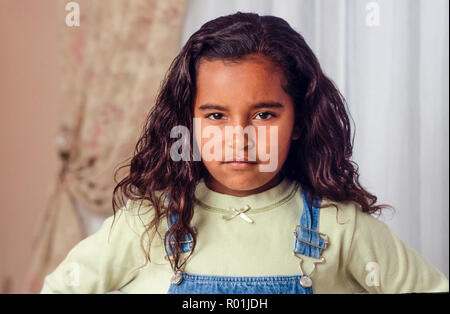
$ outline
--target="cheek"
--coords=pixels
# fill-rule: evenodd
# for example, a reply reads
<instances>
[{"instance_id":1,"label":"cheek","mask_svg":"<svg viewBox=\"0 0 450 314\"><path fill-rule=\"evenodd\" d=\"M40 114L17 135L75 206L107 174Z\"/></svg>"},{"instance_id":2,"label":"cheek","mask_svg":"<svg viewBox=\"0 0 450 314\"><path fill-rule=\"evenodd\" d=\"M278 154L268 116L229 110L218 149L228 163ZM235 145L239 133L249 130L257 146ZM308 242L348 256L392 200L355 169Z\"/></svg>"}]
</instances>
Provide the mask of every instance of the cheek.
<instances>
[{"instance_id":1,"label":"cheek","mask_svg":"<svg viewBox=\"0 0 450 314\"><path fill-rule=\"evenodd\" d=\"M275 126L267 127L266 134L265 142L260 142L260 144L264 145L268 154L272 148L276 147L277 151L277 156L282 159L288 153L291 143L292 127L288 121L284 124L277 125ZM271 131L271 128L274 129L276 128L277 132ZM272 137L271 135L272 132Z\"/></svg>"},{"instance_id":2,"label":"cheek","mask_svg":"<svg viewBox=\"0 0 450 314\"><path fill-rule=\"evenodd\" d=\"M208 124L202 121L201 128L198 128L199 132L195 132L195 138L198 144L201 142L201 150L200 150L202 157L213 158L221 158L220 151L216 151L216 148L221 147L223 152L223 143L224 133L222 129L213 126Z\"/></svg>"}]
</instances>

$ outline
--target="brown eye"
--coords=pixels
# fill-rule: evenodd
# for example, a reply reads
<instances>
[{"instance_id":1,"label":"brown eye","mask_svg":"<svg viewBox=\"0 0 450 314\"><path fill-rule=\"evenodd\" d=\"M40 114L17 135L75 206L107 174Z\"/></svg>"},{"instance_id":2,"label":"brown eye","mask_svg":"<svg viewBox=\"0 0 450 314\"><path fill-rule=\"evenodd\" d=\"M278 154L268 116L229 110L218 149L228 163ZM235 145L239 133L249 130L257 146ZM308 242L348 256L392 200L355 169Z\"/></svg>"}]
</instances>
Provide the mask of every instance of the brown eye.
<instances>
[{"instance_id":1,"label":"brown eye","mask_svg":"<svg viewBox=\"0 0 450 314\"><path fill-rule=\"evenodd\" d=\"M223 118L223 114L219 113L211 113L213 114L209 114L205 117L207 118L214 121L215 120L220 120L221 118L222 116ZM212 117L214 118L211 118Z\"/></svg>"},{"instance_id":2,"label":"brown eye","mask_svg":"<svg viewBox=\"0 0 450 314\"><path fill-rule=\"evenodd\" d=\"M260 117L259 121L260 120L267 120L273 117L275 117L275 115L269 112L261 112L257 114L256 117Z\"/></svg>"}]
</instances>

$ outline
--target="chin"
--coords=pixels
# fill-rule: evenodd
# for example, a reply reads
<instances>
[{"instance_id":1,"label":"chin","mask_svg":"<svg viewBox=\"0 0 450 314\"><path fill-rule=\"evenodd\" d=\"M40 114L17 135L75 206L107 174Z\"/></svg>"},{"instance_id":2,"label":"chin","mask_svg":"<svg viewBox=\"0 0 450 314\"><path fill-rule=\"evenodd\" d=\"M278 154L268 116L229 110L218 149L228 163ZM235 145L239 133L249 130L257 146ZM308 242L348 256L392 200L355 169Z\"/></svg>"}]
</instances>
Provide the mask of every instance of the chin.
<instances>
[{"instance_id":1,"label":"chin","mask_svg":"<svg viewBox=\"0 0 450 314\"><path fill-rule=\"evenodd\" d=\"M232 190L239 191L247 191L257 189L265 184L270 181L271 177L260 177L254 174L244 174L240 175L238 174L234 174L231 176L224 176L220 182L228 188Z\"/></svg>"}]
</instances>

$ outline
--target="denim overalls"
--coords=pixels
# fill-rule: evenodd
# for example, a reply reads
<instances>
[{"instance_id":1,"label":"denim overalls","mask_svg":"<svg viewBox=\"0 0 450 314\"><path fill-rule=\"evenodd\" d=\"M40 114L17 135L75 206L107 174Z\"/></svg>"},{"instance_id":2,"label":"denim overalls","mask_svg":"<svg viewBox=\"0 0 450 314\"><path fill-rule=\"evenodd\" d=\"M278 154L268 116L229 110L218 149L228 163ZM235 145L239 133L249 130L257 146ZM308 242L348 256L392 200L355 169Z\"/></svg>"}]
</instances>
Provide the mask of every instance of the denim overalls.
<instances>
[{"instance_id":1,"label":"denim overalls","mask_svg":"<svg viewBox=\"0 0 450 314\"><path fill-rule=\"evenodd\" d=\"M314 272L316 265L325 262L325 259L321 256L328 243L328 239L326 235L318 232L318 226L320 210L320 200L315 206L311 206L306 197L305 189L302 188L302 194L304 209L299 221L299 225L295 226L293 241L294 254L299 258L300 270L301 275L286 276L286 275L245 277L220 276L195 274L186 274L180 271L177 272L172 279L168 291L169 294L313 294L312 282L309 276ZM305 255L318 259L313 265L313 270L309 275L303 274L302 267L303 261L299 255ZM192 244L192 238L189 236L182 241L182 252L187 252L191 250ZM168 222L169 228L176 221L177 217L175 214ZM170 250L166 243L167 253L171 255Z\"/></svg>"}]
</instances>

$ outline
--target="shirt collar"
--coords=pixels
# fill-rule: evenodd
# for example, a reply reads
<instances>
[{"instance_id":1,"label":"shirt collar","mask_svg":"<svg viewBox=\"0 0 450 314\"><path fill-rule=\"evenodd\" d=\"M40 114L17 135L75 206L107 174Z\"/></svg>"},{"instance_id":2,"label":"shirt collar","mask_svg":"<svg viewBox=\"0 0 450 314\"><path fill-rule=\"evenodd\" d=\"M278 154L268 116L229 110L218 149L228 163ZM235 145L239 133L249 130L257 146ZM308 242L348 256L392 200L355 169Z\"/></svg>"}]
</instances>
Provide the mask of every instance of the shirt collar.
<instances>
[{"instance_id":1,"label":"shirt collar","mask_svg":"<svg viewBox=\"0 0 450 314\"><path fill-rule=\"evenodd\" d=\"M265 191L258 193L242 197L219 193L208 188L203 179L202 178L196 187L195 193L196 203L202 208L210 211L214 211L220 213L229 213L231 208L243 209L247 204L251 208L246 212L251 213L255 213L269 210L279 206L290 200L300 186L297 182L284 177L277 185Z\"/></svg>"}]
</instances>

